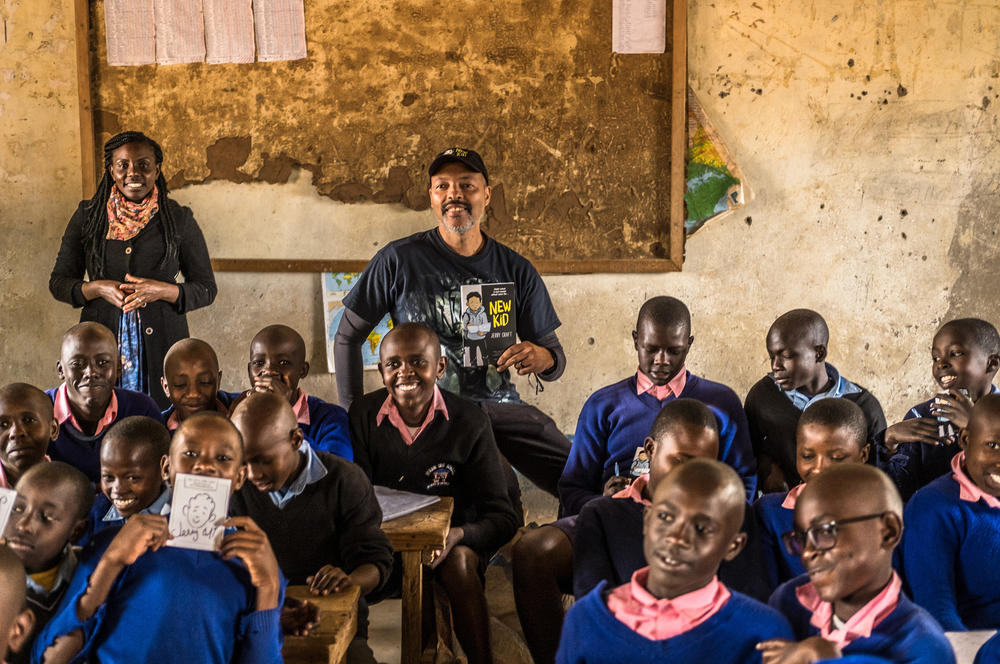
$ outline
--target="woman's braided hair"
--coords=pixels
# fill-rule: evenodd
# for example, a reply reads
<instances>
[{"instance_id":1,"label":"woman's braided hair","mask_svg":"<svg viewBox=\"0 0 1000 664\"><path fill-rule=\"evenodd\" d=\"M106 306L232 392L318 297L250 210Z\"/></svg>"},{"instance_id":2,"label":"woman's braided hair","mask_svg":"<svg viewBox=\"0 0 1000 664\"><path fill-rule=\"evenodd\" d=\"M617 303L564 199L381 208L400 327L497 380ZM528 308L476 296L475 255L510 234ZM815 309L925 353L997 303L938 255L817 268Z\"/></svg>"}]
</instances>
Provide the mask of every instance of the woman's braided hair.
<instances>
[{"instance_id":1,"label":"woman's braided hair","mask_svg":"<svg viewBox=\"0 0 1000 664\"><path fill-rule=\"evenodd\" d=\"M108 169L111 164L113 152L123 145L134 143L144 143L152 148L157 166L162 165L163 157L162 150L158 143L140 132L126 131L114 136L104 144L104 172L95 194L86 205L86 218L83 225L84 247L87 271L91 280L102 278L105 256L106 238L108 230L107 205L114 183ZM168 188L161 168L156 180L160 221L165 241L165 252L157 268L177 258L176 226L167 201Z\"/></svg>"}]
</instances>

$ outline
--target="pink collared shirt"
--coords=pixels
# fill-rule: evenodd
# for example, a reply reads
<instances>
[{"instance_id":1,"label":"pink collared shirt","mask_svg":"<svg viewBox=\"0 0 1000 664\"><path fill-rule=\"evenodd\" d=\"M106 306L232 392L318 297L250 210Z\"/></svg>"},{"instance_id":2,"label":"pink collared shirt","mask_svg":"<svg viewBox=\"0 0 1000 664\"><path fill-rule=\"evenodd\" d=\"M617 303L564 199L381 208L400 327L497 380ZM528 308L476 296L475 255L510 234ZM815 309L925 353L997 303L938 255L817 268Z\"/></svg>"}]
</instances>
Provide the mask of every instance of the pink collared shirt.
<instances>
[{"instance_id":1,"label":"pink collared shirt","mask_svg":"<svg viewBox=\"0 0 1000 664\"><path fill-rule=\"evenodd\" d=\"M0 466L0 488L9 489L13 489L14 487L9 481L1 463ZM43 462L51 461L50 457L46 454L43 458Z\"/></svg>"},{"instance_id":2,"label":"pink collared shirt","mask_svg":"<svg viewBox=\"0 0 1000 664\"><path fill-rule=\"evenodd\" d=\"M637 391L637 396L647 392L661 401L670 396L679 397L686 384L687 376L687 370L683 365L674 378L669 381L666 385L660 386L654 385L651 379L640 370L636 371Z\"/></svg>"},{"instance_id":3,"label":"pink collared shirt","mask_svg":"<svg viewBox=\"0 0 1000 664\"><path fill-rule=\"evenodd\" d=\"M303 389L299 388L299 396L293 407L298 423L308 426L310 423L310 417L307 400L309 395Z\"/></svg>"},{"instance_id":4,"label":"pink collared shirt","mask_svg":"<svg viewBox=\"0 0 1000 664\"><path fill-rule=\"evenodd\" d=\"M963 468L966 456L965 452L963 451L954 456L951 462L951 466L953 473L952 477L959 484L960 490L959 496L961 500L969 502L977 502L982 499L990 508L1000 508L1000 499L985 492L974 483Z\"/></svg>"},{"instance_id":5,"label":"pink collared shirt","mask_svg":"<svg viewBox=\"0 0 1000 664\"><path fill-rule=\"evenodd\" d=\"M781 504L781 507L792 510L794 510L798 498L804 488L807 485L803 482L790 490Z\"/></svg>"},{"instance_id":6,"label":"pink collared shirt","mask_svg":"<svg viewBox=\"0 0 1000 664\"><path fill-rule=\"evenodd\" d=\"M64 382L56 391L54 402L54 416L60 425L69 420L76 429L83 431L72 412L67 392L67 386ZM94 435L99 435L113 423L117 417L118 405L116 393L112 390L110 402L103 416L98 422Z\"/></svg>"},{"instance_id":7,"label":"pink collared shirt","mask_svg":"<svg viewBox=\"0 0 1000 664\"><path fill-rule=\"evenodd\" d=\"M380 426L384 419L388 418L390 422L399 432L406 446L410 446L431 423L439 410L445 419L449 419L448 411L441 392L437 385L435 385L433 399L423 422L416 432L411 435L409 428L404 421L391 395L388 396L376 416L376 425Z\"/></svg>"},{"instance_id":8,"label":"pink collared shirt","mask_svg":"<svg viewBox=\"0 0 1000 664\"><path fill-rule=\"evenodd\" d=\"M801 605L812 612L811 624L820 630L820 637L836 644L838 648L842 649L858 638L866 638L870 636L873 629L897 607L901 588L901 580L897 573L893 571L891 580L883 590L858 611L839 629L832 629L833 608L831 603L822 600L812 583L806 583L796 589L796 595Z\"/></svg>"},{"instance_id":9,"label":"pink collared shirt","mask_svg":"<svg viewBox=\"0 0 1000 664\"><path fill-rule=\"evenodd\" d=\"M708 620L722 608L731 596L730 591L715 577L704 587L671 599L658 599L646 590L649 567L636 570L630 582L612 590L607 599L608 609L618 620L645 638L653 640L665 640L684 633Z\"/></svg>"},{"instance_id":10,"label":"pink collared shirt","mask_svg":"<svg viewBox=\"0 0 1000 664\"><path fill-rule=\"evenodd\" d=\"M643 491L648 484L649 474L647 473L638 477L627 487L612 495L612 498L616 498L630 499L643 505L650 506L651 502L643 497Z\"/></svg>"}]
</instances>

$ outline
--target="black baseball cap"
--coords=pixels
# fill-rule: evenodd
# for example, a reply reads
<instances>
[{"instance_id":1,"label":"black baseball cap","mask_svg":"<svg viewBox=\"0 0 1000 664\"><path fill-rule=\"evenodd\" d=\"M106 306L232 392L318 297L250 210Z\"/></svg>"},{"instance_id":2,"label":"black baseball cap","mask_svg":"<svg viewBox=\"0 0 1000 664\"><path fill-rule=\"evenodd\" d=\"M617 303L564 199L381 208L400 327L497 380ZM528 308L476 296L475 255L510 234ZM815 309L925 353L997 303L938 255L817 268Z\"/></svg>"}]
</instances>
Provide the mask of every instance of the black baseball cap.
<instances>
[{"instance_id":1,"label":"black baseball cap","mask_svg":"<svg viewBox=\"0 0 1000 664\"><path fill-rule=\"evenodd\" d=\"M481 157L478 153L473 150L459 147L453 147L445 150L437 155L429 166L428 172L431 177L437 173L443 166L449 163L461 163L473 171L482 174L488 186L489 180L487 170Z\"/></svg>"}]
</instances>

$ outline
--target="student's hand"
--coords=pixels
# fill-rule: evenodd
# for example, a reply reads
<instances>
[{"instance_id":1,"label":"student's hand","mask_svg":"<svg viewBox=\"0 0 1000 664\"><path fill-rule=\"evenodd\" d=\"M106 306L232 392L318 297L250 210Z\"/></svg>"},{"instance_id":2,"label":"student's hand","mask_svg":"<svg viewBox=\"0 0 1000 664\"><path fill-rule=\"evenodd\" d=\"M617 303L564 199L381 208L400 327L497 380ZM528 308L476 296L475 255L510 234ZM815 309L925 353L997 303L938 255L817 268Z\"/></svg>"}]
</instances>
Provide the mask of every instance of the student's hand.
<instances>
[{"instance_id":1,"label":"student's hand","mask_svg":"<svg viewBox=\"0 0 1000 664\"><path fill-rule=\"evenodd\" d=\"M129 518L115 536L101 558L111 564L124 567L133 564L145 551L154 551L162 547L171 536L168 527L168 521L165 516L139 513Z\"/></svg>"},{"instance_id":2,"label":"student's hand","mask_svg":"<svg viewBox=\"0 0 1000 664\"><path fill-rule=\"evenodd\" d=\"M150 302L162 300L172 303L176 302L179 296L179 286L161 281L136 277L126 273L124 282L119 287L125 295L122 307L123 312L129 312L143 307Z\"/></svg>"},{"instance_id":3,"label":"student's hand","mask_svg":"<svg viewBox=\"0 0 1000 664\"><path fill-rule=\"evenodd\" d=\"M435 569L443 562L450 552L464 537L464 530L460 527L452 527L449 532L446 538L446 543L444 549L435 552L432 560L430 564L431 569Z\"/></svg>"},{"instance_id":4,"label":"student's hand","mask_svg":"<svg viewBox=\"0 0 1000 664\"><path fill-rule=\"evenodd\" d=\"M612 475L607 481L604 486L603 491L603 496L612 496L630 485L630 478L618 475Z\"/></svg>"},{"instance_id":5,"label":"student's hand","mask_svg":"<svg viewBox=\"0 0 1000 664\"><path fill-rule=\"evenodd\" d=\"M124 295L121 290L121 283L114 280L97 280L86 282L82 286L82 292L85 298L89 301L100 298L108 302L118 308L122 308L124 300Z\"/></svg>"},{"instance_id":6,"label":"student's hand","mask_svg":"<svg viewBox=\"0 0 1000 664\"><path fill-rule=\"evenodd\" d=\"M317 626L319 619L319 608L310 602L293 598L287 597L281 611L280 622L283 634L297 636L307 636L310 630Z\"/></svg>"},{"instance_id":7,"label":"student's hand","mask_svg":"<svg viewBox=\"0 0 1000 664\"><path fill-rule=\"evenodd\" d=\"M277 608L280 591L280 573L274 553L266 535L250 517L230 517L223 525L228 528L239 528L236 532L226 535L223 539L220 552L224 559L240 558L246 566L251 576L251 581L257 590L257 611Z\"/></svg>"},{"instance_id":8,"label":"student's hand","mask_svg":"<svg viewBox=\"0 0 1000 664\"><path fill-rule=\"evenodd\" d=\"M901 443L917 442L935 446L940 444L938 438L938 422L932 418L914 418L891 425L887 428L885 434L885 444L890 454L894 454Z\"/></svg>"},{"instance_id":9,"label":"student's hand","mask_svg":"<svg viewBox=\"0 0 1000 664\"><path fill-rule=\"evenodd\" d=\"M555 362L551 352L543 347L528 341L523 341L507 348L497 361L497 370L501 372L513 366L519 375L535 374L542 373L554 366Z\"/></svg>"},{"instance_id":10,"label":"student's hand","mask_svg":"<svg viewBox=\"0 0 1000 664\"><path fill-rule=\"evenodd\" d=\"M959 392L953 390L938 397L941 402L932 404L931 411L934 415L939 415L947 418L958 429L967 428L973 404L970 398Z\"/></svg>"},{"instance_id":11,"label":"student's hand","mask_svg":"<svg viewBox=\"0 0 1000 664\"><path fill-rule=\"evenodd\" d=\"M349 575L339 568L332 565L325 565L315 574L306 579L310 592L315 595L328 595L332 592L338 592L351 585L352 581Z\"/></svg>"},{"instance_id":12,"label":"student's hand","mask_svg":"<svg viewBox=\"0 0 1000 664\"><path fill-rule=\"evenodd\" d=\"M262 374L254 375L252 389L255 392L273 392L278 394L284 399L291 401L292 390L290 385L284 382L284 377L280 374L275 373L271 374Z\"/></svg>"},{"instance_id":13,"label":"student's hand","mask_svg":"<svg viewBox=\"0 0 1000 664\"><path fill-rule=\"evenodd\" d=\"M811 664L818 661L843 657L841 651L835 644L820 637L816 636L797 642L780 639L773 639L762 642L757 645L757 650L762 652L762 664Z\"/></svg>"}]
</instances>

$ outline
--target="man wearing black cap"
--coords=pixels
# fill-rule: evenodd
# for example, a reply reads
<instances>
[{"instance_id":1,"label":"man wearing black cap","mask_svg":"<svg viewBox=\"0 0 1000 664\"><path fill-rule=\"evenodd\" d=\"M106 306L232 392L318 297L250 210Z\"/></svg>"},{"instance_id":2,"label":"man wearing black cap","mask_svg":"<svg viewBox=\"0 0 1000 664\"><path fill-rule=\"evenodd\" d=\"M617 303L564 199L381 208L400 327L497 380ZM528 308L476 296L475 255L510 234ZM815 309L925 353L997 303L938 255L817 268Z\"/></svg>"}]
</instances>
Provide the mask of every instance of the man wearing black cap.
<instances>
[{"instance_id":1,"label":"man wearing black cap","mask_svg":"<svg viewBox=\"0 0 1000 664\"><path fill-rule=\"evenodd\" d=\"M455 147L441 152L430 165L430 205L438 220L437 227L390 243L375 255L343 302L346 309L335 338L335 361L340 402L345 408L363 395L361 345L377 323L388 312L395 322L421 322L431 327L438 333L447 355L447 371L439 386L479 402L491 420L498 447L508 460L539 487L557 496L557 484L571 445L548 415L522 402L510 379L510 369L548 381L556 380L565 369L565 356L555 332L560 324L542 279L527 259L483 233L480 227L491 195L487 170L477 151ZM463 367L462 284L514 283L517 335L520 341L507 349L493 366Z\"/></svg>"}]
</instances>

